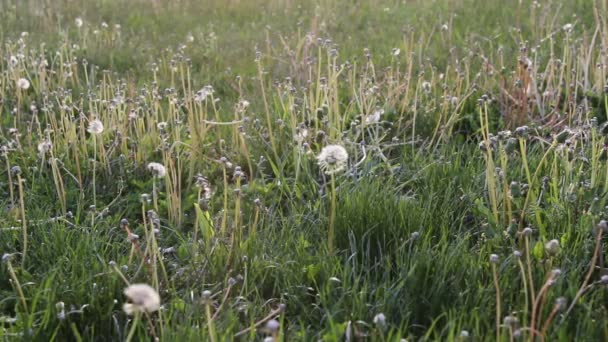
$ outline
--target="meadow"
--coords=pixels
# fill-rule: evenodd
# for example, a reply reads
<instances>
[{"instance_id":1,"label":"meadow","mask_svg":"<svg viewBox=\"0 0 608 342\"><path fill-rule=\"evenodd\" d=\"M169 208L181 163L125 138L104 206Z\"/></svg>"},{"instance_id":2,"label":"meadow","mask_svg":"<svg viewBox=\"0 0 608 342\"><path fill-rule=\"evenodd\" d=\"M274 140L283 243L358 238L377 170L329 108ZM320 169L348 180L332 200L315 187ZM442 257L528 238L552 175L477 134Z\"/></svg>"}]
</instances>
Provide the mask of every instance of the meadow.
<instances>
[{"instance_id":1,"label":"meadow","mask_svg":"<svg viewBox=\"0 0 608 342\"><path fill-rule=\"evenodd\" d=\"M173 0L0 0L0 341L597 341L608 340L608 267L605 262L608 209L608 0Z\"/></svg>"}]
</instances>

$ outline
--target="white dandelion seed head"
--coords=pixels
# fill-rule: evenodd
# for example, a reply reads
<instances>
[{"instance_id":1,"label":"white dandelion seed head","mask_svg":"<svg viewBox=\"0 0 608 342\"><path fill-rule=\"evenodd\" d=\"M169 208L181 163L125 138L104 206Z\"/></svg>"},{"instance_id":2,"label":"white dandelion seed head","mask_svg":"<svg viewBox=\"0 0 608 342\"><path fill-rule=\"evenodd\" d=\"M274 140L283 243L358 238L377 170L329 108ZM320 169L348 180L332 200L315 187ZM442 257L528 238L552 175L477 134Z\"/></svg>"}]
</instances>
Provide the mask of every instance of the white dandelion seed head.
<instances>
[{"instance_id":1,"label":"white dandelion seed head","mask_svg":"<svg viewBox=\"0 0 608 342\"><path fill-rule=\"evenodd\" d=\"M323 172L327 175L331 175L345 170L348 162L348 154L346 150L343 146L339 145L328 145L323 148L320 153L317 157L317 161L319 166Z\"/></svg>"},{"instance_id":2,"label":"white dandelion seed head","mask_svg":"<svg viewBox=\"0 0 608 342\"><path fill-rule=\"evenodd\" d=\"M46 140L41 142L40 142L37 147L38 151L41 154L39 155L44 155L50 151L52 147L52 143L50 141Z\"/></svg>"},{"instance_id":3,"label":"white dandelion seed head","mask_svg":"<svg viewBox=\"0 0 608 342\"><path fill-rule=\"evenodd\" d=\"M384 328L386 325L386 317L383 313L379 313L373 317L373 323L382 328Z\"/></svg>"},{"instance_id":4,"label":"white dandelion seed head","mask_svg":"<svg viewBox=\"0 0 608 342\"><path fill-rule=\"evenodd\" d=\"M30 83L27 79L23 78L21 78L16 81L16 86L21 89L26 90L30 87Z\"/></svg>"},{"instance_id":5,"label":"white dandelion seed head","mask_svg":"<svg viewBox=\"0 0 608 342\"><path fill-rule=\"evenodd\" d=\"M380 121L381 115L385 114L384 113L384 109L377 109L371 114L366 116L365 119L365 123L368 124L372 124L377 123Z\"/></svg>"},{"instance_id":6,"label":"white dandelion seed head","mask_svg":"<svg viewBox=\"0 0 608 342\"><path fill-rule=\"evenodd\" d=\"M78 28L82 27L84 23L82 19L79 17L78 16L75 20L75 24Z\"/></svg>"},{"instance_id":7,"label":"white dandelion seed head","mask_svg":"<svg viewBox=\"0 0 608 342\"><path fill-rule=\"evenodd\" d=\"M210 85L206 85L200 90L195 94L194 99L197 102L201 102L205 100L214 93L214 88Z\"/></svg>"},{"instance_id":8,"label":"white dandelion seed head","mask_svg":"<svg viewBox=\"0 0 608 342\"><path fill-rule=\"evenodd\" d=\"M400 54L401 50L398 48L393 48L392 51L392 55L396 57L397 56Z\"/></svg>"},{"instance_id":9,"label":"white dandelion seed head","mask_svg":"<svg viewBox=\"0 0 608 342\"><path fill-rule=\"evenodd\" d=\"M567 32L565 33L569 33L571 32L573 28L573 24L569 23L566 24L562 27L563 31Z\"/></svg>"},{"instance_id":10,"label":"white dandelion seed head","mask_svg":"<svg viewBox=\"0 0 608 342\"><path fill-rule=\"evenodd\" d=\"M123 310L129 315L136 313L151 313L160 310L160 297L156 290L147 284L132 284L124 290L124 293L131 303L124 303Z\"/></svg>"},{"instance_id":11,"label":"white dandelion seed head","mask_svg":"<svg viewBox=\"0 0 608 342\"><path fill-rule=\"evenodd\" d=\"M155 176L159 178L163 178L166 174L166 170L165 166L159 163L155 162L150 162L147 167L154 175Z\"/></svg>"},{"instance_id":12,"label":"white dandelion seed head","mask_svg":"<svg viewBox=\"0 0 608 342\"><path fill-rule=\"evenodd\" d=\"M421 85L422 85L422 89L426 92L430 92L431 88L431 83L427 81L423 81Z\"/></svg>"},{"instance_id":13,"label":"white dandelion seed head","mask_svg":"<svg viewBox=\"0 0 608 342\"><path fill-rule=\"evenodd\" d=\"M90 121L88 126L87 131L92 134L100 134L103 132L104 128L104 127L103 123L99 120L97 119L93 119L95 120Z\"/></svg>"}]
</instances>

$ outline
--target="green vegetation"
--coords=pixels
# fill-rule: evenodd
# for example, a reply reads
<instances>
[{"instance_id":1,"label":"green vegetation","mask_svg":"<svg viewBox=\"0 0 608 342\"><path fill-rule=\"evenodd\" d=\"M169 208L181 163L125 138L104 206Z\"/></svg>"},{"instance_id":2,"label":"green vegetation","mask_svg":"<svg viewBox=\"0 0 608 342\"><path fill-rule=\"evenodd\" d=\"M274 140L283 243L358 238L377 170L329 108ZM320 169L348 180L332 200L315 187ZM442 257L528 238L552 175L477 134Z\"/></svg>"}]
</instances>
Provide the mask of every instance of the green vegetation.
<instances>
[{"instance_id":1,"label":"green vegetation","mask_svg":"<svg viewBox=\"0 0 608 342\"><path fill-rule=\"evenodd\" d=\"M99 0L0 0L0 255L0 340L56 340L271 341L528 340L608 340L606 243L608 211L608 1L390 0L205 0Z\"/></svg>"}]
</instances>

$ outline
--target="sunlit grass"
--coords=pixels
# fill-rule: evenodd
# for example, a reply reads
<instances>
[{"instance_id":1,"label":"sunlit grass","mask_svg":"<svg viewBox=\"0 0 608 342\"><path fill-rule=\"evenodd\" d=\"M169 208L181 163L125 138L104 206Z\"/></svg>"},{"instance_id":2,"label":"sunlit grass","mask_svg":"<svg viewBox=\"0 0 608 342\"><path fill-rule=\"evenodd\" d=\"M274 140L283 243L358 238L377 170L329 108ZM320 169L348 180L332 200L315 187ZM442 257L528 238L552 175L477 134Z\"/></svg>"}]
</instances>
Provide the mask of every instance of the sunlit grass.
<instances>
[{"instance_id":1,"label":"sunlit grass","mask_svg":"<svg viewBox=\"0 0 608 342\"><path fill-rule=\"evenodd\" d=\"M0 282L0 337L30 340L263 340L457 340L461 339L606 340L606 270L604 263L608 182L607 137L608 81L606 1L409 1L241 1L115 1L4 1L0 3L0 136L1 172L0 251L3 255Z\"/></svg>"}]
</instances>

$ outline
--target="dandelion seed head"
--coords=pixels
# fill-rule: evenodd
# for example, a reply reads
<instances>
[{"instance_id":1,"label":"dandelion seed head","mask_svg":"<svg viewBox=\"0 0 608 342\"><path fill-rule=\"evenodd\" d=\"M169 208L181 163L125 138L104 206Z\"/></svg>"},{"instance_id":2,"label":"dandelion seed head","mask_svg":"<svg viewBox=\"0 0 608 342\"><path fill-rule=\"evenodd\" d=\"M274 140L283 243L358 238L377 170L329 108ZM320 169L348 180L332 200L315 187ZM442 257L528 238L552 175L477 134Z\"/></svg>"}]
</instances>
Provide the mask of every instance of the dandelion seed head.
<instances>
[{"instance_id":1,"label":"dandelion seed head","mask_svg":"<svg viewBox=\"0 0 608 342\"><path fill-rule=\"evenodd\" d=\"M30 87L30 83L27 79L23 78L21 78L16 81L16 86L21 89L26 90Z\"/></svg>"},{"instance_id":2,"label":"dandelion seed head","mask_svg":"<svg viewBox=\"0 0 608 342\"><path fill-rule=\"evenodd\" d=\"M427 81L424 81L422 84L422 88L426 93L427 91L427 93L431 91L431 83Z\"/></svg>"},{"instance_id":3,"label":"dandelion seed head","mask_svg":"<svg viewBox=\"0 0 608 342\"><path fill-rule=\"evenodd\" d=\"M383 313L379 313L373 317L373 323L383 329L386 325L386 317Z\"/></svg>"},{"instance_id":4,"label":"dandelion seed head","mask_svg":"<svg viewBox=\"0 0 608 342\"><path fill-rule=\"evenodd\" d=\"M147 165L148 170L150 170L154 175L155 176L159 178L163 178L166 174L166 170L165 166L159 163L155 162L152 162Z\"/></svg>"},{"instance_id":5,"label":"dandelion seed head","mask_svg":"<svg viewBox=\"0 0 608 342\"><path fill-rule=\"evenodd\" d=\"M90 121L87 131L92 134L100 134L103 132L104 128L103 124L100 120L96 119L91 121Z\"/></svg>"},{"instance_id":6,"label":"dandelion seed head","mask_svg":"<svg viewBox=\"0 0 608 342\"><path fill-rule=\"evenodd\" d=\"M84 23L82 19L79 17L78 16L75 20L75 24L78 28L82 27Z\"/></svg>"},{"instance_id":7,"label":"dandelion seed head","mask_svg":"<svg viewBox=\"0 0 608 342\"><path fill-rule=\"evenodd\" d=\"M323 172L327 175L331 175L342 171L346 168L348 160L348 154L346 150L343 146L337 145L328 145L323 148L320 153L317 157L317 161L319 166Z\"/></svg>"},{"instance_id":8,"label":"dandelion seed head","mask_svg":"<svg viewBox=\"0 0 608 342\"><path fill-rule=\"evenodd\" d=\"M160 310L160 297L156 290L147 284L132 284L124 290L124 293L131 303L124 303L123 310L129 315L136 313L151 313Z\"/></svg>"},{"instance_id":9,"label":"dandelion seed head","mask_svg":"<svg viewBox=\"0 0 608 342\"><path fill-rule=\"evenodd\" d=\"M44 155L50 151L52 147L52 143L50 141L46 140L38 144L37 148L40 155Z\"/></svg>"}]
</instances>

